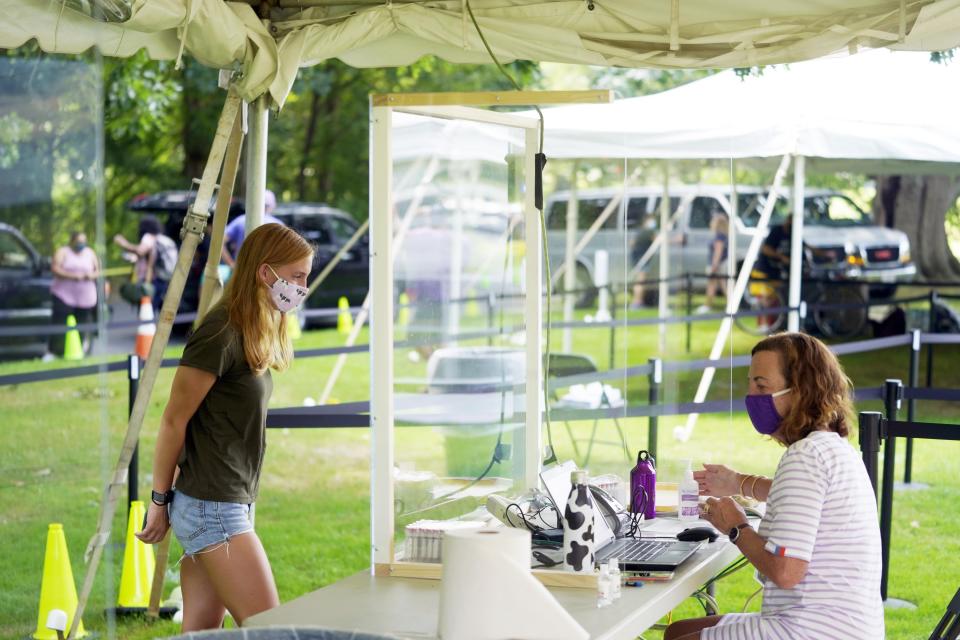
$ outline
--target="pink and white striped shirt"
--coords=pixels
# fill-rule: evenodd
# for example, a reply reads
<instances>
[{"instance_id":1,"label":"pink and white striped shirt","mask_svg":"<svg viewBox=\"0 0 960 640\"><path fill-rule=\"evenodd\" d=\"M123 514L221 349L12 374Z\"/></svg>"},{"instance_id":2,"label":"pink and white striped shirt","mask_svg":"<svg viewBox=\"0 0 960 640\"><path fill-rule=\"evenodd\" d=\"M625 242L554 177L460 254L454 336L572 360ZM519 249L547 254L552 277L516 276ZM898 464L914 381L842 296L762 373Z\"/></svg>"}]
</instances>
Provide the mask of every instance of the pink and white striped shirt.
<instances>
[{"instance_id":1,"label":"pink and white striped shirt","mask_svg":"<svg viewBox=\"0 0 960 640\"><path fill-rule=\"evenodd\" d=\"M851 445L833 431L817 431L790 446L780 460L768 497L766 513L758 529L769 553L809 561L807 573L798 585L788 589L780 588L772 580L758 575L764 586L761 614L725 614L719 624L700 633L703 639L738 640L775 639L780 640L875 640L884 638L884 613L880 595L881 549L875 496L861 459Z\"/></svg>"}]
</instances>

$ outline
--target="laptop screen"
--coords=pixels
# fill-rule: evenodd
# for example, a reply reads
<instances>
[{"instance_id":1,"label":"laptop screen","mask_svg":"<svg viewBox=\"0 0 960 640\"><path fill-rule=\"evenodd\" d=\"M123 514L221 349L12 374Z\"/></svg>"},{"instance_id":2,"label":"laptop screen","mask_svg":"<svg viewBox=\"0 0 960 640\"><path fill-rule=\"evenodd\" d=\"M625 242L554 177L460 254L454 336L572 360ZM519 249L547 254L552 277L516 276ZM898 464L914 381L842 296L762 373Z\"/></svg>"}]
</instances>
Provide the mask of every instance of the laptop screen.
<instances>
[{"instance_id":1,"label":"laptop screen","mask_svg":"<svg viewBox=\"0 0 960 640\"><path fill-rule=\"evenodd\" d=\"M567 461L543 470L540 475L542 481L548 494L556 505L562 515L564 511L567 498L571 489L571 472L577 470L577 465L572 461ZM599 549L614 539L614 533L598 509L594 501L594 513L595 549Z\"/></svg>"}]
</instances>

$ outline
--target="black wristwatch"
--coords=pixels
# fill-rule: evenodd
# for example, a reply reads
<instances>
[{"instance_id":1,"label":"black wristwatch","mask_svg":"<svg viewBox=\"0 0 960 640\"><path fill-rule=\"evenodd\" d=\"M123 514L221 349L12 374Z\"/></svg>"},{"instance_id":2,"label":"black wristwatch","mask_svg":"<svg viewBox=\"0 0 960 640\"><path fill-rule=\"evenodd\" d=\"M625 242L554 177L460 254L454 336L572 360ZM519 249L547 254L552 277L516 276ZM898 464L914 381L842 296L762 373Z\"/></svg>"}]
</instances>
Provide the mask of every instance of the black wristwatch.
<instances>
[{"instance_id":1,"label":"black wristwatch","mask_svg":"<svg viewBox=\"0 0 960 640\"><path fill-rule=\"evenodd\" d=\"M174 495L174 491L171 489L164 493L152 491L151 499L153 503L159 506L164 506L169 504L172 502Z\"/></svg>"},{"instance_id":2,"label":"black wristwatch","mask_svg":"<svg viewBox=\"0 0 960 640\"><path fill-rule=\"evenodd\" d=\"M728 533L728 535L730 542L735 544L739 539L742 529L750 527L750 523L746 522L733 527Z\"/></svg>"}]
</instances>

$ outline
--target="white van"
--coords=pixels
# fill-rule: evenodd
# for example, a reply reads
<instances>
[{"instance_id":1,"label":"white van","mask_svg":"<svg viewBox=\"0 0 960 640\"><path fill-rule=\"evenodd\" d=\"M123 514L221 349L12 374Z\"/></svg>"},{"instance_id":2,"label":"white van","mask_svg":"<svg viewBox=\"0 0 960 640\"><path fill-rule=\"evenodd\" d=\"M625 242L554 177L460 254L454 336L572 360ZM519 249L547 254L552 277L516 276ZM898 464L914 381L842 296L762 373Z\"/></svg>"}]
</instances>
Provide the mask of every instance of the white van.
<instances>
[{"instance_id":1,"label":"white van","mask_svg":"<svg viewBox=\"0 0 960 640\"><path fill-rule=\"evenodd\" d=\"M830 190L808 189L805 196L804 243L820 250L817 260L823 266L845 264L850 267L850 276L871 280L871 296L888 297L895 293L896 283L911 280L917 271L911 260L909 242L904 232L875 225L871 217L845 195ZM642 234L645 220L659 225L659 206L663 191L660 187L635 187L630 189L577 257L577 289L585 288L593 281L595 252L601 249L607 251L610 263L610 280L621 284L634 265L631 260L631 248ZM670 275L689 273L701 274L706 271L709 246L713 235L709 228L713 212L732 213L730 187L719 185L683 185L670 188L670 210L674 220L669 249ZM738 186L738 216L730 231L736 234L736 251L738 266L744 258L768 193L764 187ZM551 269L555 274L565 259L567 214L570 192L556 192L546 202L545 211ZM616 189L578 190L577 242L622 191ZM787 197L781 195L776 203L770 226L781 224L791 209ZM653 255L645 270L649 279L659 278L659 256ZM702 289L705 280L700 279L694 282Z\"/></svg>"}]
</instances>

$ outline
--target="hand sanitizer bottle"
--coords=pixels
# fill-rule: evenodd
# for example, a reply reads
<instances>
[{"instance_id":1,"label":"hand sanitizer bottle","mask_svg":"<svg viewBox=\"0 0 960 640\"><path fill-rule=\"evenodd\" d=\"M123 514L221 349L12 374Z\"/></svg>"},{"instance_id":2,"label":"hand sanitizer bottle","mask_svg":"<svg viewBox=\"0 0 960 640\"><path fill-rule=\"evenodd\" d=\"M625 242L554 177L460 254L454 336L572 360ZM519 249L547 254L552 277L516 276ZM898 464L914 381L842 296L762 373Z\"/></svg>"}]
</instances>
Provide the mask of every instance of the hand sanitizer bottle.
<instances>
[{"instance_id":1,"label":"hand sanitizer bottle","mask_svg":"<svg viewBox=\"0 0 960 640\"><path fill-rule=\"evenodd\" d=\"M608 564L611 583L611 592L612 596L610 600L615 601L619 599L621 595L621 589L622 585L621 578L621 573L618 562L618 558L611 558Z\"/></svg>"},{"instance_id":2,"label":"hand sanitizer bottle","mask_svg":"<svg viewBox=\"0 0 960 640\"><path fill-rule=\"evenodd\" d=\"M600 572L598 578L598 593L597 604L598 608L602 608L608 606L612 603L612 587L611 578L608 565L600 565Z\"/></svg>"},{"instance_id":3,"label":"hand sanitizer bottle","mask_svg":"<svg viewBox=\"0 0 960 640\"><path fill-rule=\"evenodd\" d=\"M679 484L678 509L678 519L681 521L689 521L698 519L699 515L699 494L698 485L695 479L694 479L690 461L688 461L686 470L683 479Z\"/></svg>"}]
</instances>

